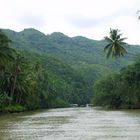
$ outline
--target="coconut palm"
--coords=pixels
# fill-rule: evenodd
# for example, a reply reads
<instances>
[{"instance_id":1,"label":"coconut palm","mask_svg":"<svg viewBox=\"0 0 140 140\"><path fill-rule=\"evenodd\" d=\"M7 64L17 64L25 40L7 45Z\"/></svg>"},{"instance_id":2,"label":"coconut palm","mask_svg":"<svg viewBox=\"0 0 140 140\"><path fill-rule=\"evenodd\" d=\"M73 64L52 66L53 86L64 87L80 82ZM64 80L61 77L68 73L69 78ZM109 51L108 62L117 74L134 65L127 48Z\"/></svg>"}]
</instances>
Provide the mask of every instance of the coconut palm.
<instances>
[{"instance_id":1,"label":"coconut palm","mask_svg":"<svg viewBox=\"0 0 140 140\"><path fill-rule=\"evenodd\" d=\"M112 57L117 57L124 56L125 53L127 53L123 46L124 45L127 43L123 42L126 38L121 38L122 34L118 33L121 31L117 29L110 29L110 35L109 37L105 37L105 40L109 43L105 46L104 51L107 51L107 58L109 58L112 54Z\"/></svg>"},{"instance_id":2,"label":"coconut palm","mask_svg":"<svg viewBox=\"0 0 140 140\"><path fill-rule=\"evenodd\" d=\"M16 88L18 84L18 80L22 73L22 71L21 66L23 65L23 61L25 59L19 55L18 54L13 64L13 68L12 72L11 81L12 85L11 83L10 96L12 100L10 101L12 102Z\"/></svg>"}]
</instances>

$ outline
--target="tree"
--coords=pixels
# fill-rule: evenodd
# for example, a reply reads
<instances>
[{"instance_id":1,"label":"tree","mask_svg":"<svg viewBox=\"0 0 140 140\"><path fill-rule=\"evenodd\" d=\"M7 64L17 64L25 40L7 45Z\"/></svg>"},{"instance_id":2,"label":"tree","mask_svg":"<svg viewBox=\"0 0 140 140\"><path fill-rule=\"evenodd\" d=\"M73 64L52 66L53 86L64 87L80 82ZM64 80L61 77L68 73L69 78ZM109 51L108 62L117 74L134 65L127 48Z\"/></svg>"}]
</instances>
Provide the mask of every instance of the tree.
<instances>
[{"instance_id":1,"label":"tree","mask_svg":"<svg viewBox=\"0 0 140 140\"><path fill-rule=\"evenodd\" d=\"M116 29L110 29L110 35L109 37L105 37L105 40L109 43L105 46L104 51L107 51L107 58L111 57L109 56L112 55L112 57L117 57L124 56L125 53L127 53L123 46L124 45L127 43L123 42L126 38L121 38L122 34L119 34L120 30Z\"/></svg>"},{"instance_id":2,"label":"tree","mask_svg":"<svg viewBox=\"0 0 140 140\"><path fill-rule=\"evenodd\" d=\"M7 64L7 62L14 60L14 58L15 50L11 48L10 47L11 40L9 40L7 36L2 32L0 30L0 71L4 69Z\"/></svg>"}]
</instances>

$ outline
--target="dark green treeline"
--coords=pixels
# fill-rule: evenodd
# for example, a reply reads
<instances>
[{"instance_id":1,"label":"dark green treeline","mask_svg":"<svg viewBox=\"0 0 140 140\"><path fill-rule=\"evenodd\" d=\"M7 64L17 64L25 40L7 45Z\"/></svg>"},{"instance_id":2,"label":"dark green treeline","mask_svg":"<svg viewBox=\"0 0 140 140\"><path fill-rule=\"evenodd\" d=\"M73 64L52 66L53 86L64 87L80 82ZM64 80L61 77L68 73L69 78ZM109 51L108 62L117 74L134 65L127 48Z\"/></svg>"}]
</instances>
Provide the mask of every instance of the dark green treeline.
<instances>
[{"instance_id":1,"label":"dark green treeline","mask_svg":"<svg viewBox=\"0 0 140 140\"><path fill-rule=\"evenodd\" d=\"M94 105L101 106L105 108L115 108L113 109L120 108L120 109L123 108L133 109L140 108L140 61L139 61L134 64L127 67L121 69L119 73L112 74L105 77L101 79L95 83L94 88L95 93L94 94L93 101Z\"/></svg>"},{"instance_id":2,"label":"dark green treeline","mask_svg":"<svg viewBox=\"0 0 140 140\"><path fill-rule=\"evenodd\" d=\"M0 32L0 111L7 112L16 112L26 110L30 110L40 108L63 107L67 107L73 103L82 104L86 104L90 99L89 95L85 93L88 92L88 86L85 82L81 75L75 70L70 67L70 66L65 64L61 61L55 58L43 54L35 53L32 51L27 51L20 49L14 49L10 47L12 42L4 33Z\"/></svg>"}]
</instances>

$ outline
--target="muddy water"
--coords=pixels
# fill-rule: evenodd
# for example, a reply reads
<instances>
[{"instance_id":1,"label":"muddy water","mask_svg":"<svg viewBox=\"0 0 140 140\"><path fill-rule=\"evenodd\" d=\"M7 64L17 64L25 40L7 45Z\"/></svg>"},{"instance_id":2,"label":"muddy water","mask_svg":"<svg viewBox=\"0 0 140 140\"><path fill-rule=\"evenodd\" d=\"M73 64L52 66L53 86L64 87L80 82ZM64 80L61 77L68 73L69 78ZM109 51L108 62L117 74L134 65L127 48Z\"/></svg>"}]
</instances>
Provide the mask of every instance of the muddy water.
<instances>
[{"instance_id":1,"label":"muddy water","mask_svg":"<svg viewBox=\"0 0 140 140\"><path fill-rule=\"evenodd\" d=\"M56 109L46 110L34 112L17 114L7 115L0 116L0 140L140 140L140 110L135 110L113 111L106 111L88 107L86 108L76 108Z\"/></svg>"}]
</instances>

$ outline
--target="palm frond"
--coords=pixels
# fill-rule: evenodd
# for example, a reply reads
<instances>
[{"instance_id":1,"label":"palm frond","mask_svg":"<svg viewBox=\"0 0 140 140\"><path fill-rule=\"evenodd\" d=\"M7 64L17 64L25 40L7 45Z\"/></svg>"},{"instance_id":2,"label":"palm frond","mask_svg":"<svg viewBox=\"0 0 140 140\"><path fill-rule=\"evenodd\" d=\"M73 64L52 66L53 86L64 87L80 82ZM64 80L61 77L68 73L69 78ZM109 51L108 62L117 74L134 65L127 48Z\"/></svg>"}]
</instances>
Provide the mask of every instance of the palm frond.
<instances>
[{"instance_id":1,"label":"palm frond","mask_svg":"<svg viewBox=\"0 0 140 140\"><path fill-rule=\"evenodd\" d=\"M111 43L109 44L104 47L104 51L106 51L111 45Z\"/></svg>"},{"instance_id":2,"label":"palm frond","mask_svg":"<svg viewBox=\"0 0 140 140\"><path fill-rule=\"evenodd\" d=\"M120 42L121 42L127 39L128 38L121 38L117 41Z\"/></svg>"},{"instance_id":3,"label":"palm frond","mask_svg":"<svg viewBox=\"0 0 140 140\"><path fill-rule=\"evenodd\" d=\"M106 57L109 58L112 52L112 47L110 47L107 53Z\"/></svg>"},{"instance_id":4,"label":"palm frond","mask_svg":"<svg viewBox=\"0 0 140 140\"><path fill-rule=\"evenodd\" d=\"M105 37L105 40L110 43L108 44L104 47L104 51L108 50L107 55L107 59L111 54L112 52L112 57L124 56L125 53L127 53L125 49L124 47L123 49L123 45L127 44L124 42L123 41L128 38L121 38L122 34L118 33L121 31L117 29L110 29L110 34L109 32L110 36L109 37Z\"/></svg>"},{"instance_id":5,"label":"palm frond","mask_svg":"<svg viewBox=\"0 0 140 140\"><path fill-rule=\"evenodd\" d=\"M107 37L105 37L105 40L110 43L114 42L113 41L111 38Z\"/></svg>"},{"instance_id":6,"label":"palm frond","mask_svg":"<svg viewBox=\"0 0 140 140\"><path fill-rule=\"evenodd\" d=\"M126 53L128 52L121 46L120 45L121 52Z\"/></svg>"}]
</instances>

